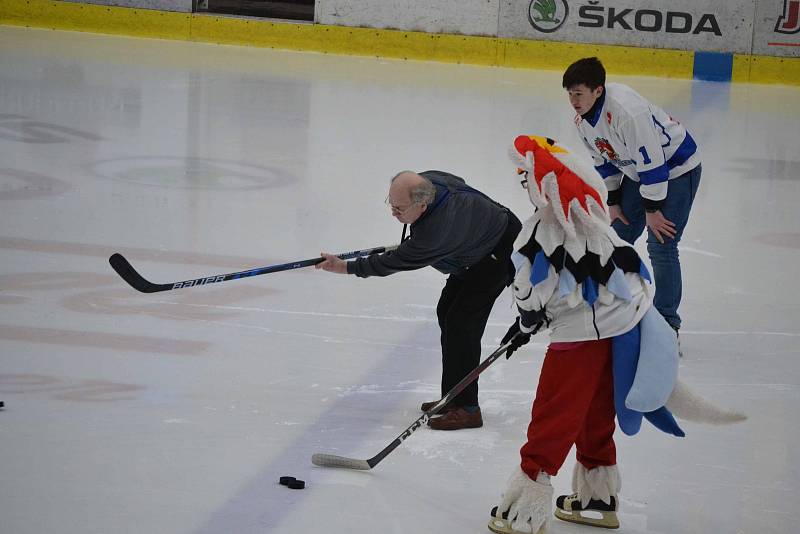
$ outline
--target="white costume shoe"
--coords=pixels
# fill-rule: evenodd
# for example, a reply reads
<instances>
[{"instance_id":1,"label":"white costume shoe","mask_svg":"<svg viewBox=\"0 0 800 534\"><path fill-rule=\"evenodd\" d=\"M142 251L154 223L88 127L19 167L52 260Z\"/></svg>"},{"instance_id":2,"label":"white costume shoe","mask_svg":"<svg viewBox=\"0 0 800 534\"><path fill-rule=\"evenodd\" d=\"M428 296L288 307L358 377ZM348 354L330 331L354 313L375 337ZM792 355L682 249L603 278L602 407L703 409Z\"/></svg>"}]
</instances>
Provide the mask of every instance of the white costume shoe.
<instances>
[{"instance_id":1,"label":"white costume shoe","mask_svg":"<svg viewBox=\"0 0 800 534\"><path fill-rule=\"evenodd\" d=\"M490 530L498 534L545 534L552 508L553 489L546 473L540 472L535 482L517 466L509 481L500 505L493 508L491 512L492 518L487 526Z\"/></svg>"},{"instance_id":2,"label":"white costume shoe","mask_svg":"<svg viewBox=\"0 0 800 534\"><path fill-rule=\"evenodd\" d=\"M573 488L574 494L559 496L556 501L556 508L554 514L557 518L565 521L599 527L614 529L619 528L619 523L617 515L618 505L617 495L621 488L621 482L617 466L602 466L589 470L578 462L573 473Z\"/></svg>"}]
</instances>

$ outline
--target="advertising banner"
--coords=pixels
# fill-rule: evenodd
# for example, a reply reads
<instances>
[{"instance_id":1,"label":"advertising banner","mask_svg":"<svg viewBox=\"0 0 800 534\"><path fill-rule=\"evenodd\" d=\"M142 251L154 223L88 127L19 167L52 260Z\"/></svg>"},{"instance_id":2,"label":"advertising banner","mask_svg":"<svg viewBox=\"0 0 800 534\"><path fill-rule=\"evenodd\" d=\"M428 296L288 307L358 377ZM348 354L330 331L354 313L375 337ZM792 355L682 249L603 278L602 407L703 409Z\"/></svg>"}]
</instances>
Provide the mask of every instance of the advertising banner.
<instances>
[{"instance_id":1,"label":"advertising banner","mask_svg":"<svg viewBox=\"0 0 800 534\"><path fill-rule=\"evenodd\" d=\"M755 0L711 0L700 2L693 0L674 0L667 2L656 0L503 0L500 7L498 37L589 43L684 50L750 53L755 7Z\"/></svg>"},{"instance_id":2,"label":"advertising banner","mask_svg":"<svg viewBox=\"0 0 800 534\"><path fill-rule=\"evenodd\" d=\"M758 0L755 19L756 21L753 42L753 54L758 55L793 57L800 57L800 0Z\"/></svg>"}]
</instances>

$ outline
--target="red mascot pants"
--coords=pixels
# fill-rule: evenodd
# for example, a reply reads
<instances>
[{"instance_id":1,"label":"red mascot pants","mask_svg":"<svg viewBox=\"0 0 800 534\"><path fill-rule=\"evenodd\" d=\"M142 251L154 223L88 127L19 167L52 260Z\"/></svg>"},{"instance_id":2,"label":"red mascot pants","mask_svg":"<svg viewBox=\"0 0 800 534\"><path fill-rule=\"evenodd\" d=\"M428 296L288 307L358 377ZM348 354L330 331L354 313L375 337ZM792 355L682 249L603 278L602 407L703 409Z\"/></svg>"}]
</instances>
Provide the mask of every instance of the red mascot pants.
<instances>
[{"instance_id":1,"label":"red mascot pants","mask_svg":"<svg viewBox=\"0 0 800 534\"><path fill-rule=\"evenodd\" d=\"M553 343L548 349L543 363L538 386L532 409L532 416L527 433L528 441L521 449L521 467L528 476L535 480L540 470L555 477L574 443L577 450L577 460L587 469L616 464L616 453L613 435L615 429L611 348L611 339L575 343Z\"/></svg>"}]
</instances>

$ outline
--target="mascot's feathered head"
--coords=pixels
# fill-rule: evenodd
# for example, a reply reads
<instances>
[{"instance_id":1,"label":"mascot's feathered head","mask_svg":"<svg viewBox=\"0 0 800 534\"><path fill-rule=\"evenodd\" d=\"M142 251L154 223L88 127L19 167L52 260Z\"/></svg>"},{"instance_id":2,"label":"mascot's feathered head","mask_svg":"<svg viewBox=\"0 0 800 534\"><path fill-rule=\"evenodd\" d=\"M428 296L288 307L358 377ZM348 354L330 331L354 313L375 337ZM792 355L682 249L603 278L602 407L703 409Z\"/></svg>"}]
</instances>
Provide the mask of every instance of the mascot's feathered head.
<instances>
[{"instance_id":1,"label":"mascot's feathered head","mask_svg":"<svg viewBox=\"0 0 800 534\"><path fill-rule=\"evenodd\" d=\"M538 208L543 209L550 205L569 234L574 233L574 218L579 217L597 215L608 220L606 203L607 191L602 180L595 170L585 165L565 148L552 139L538 136L518 136L511 151L511 156L522 172L526 172L528 180L528 194L532 203Z\"/></svg>"},{"instance_id":2,"label":"mascot's feathered head","mask_svg":"<svg viewBox=\"0 0 800 534\"><path fill-rule=\"evenodd\" d=\"M518 173L527 175L527 189L530 200L538 209L534 217L538 226L537 240L548 255L557 247L562 245L577 262L588 250L599 255L603 264L609 258L615 244L622 242L611 227L606 203L607 191L601 177L595 170L553 139L537 136L518 136L509 152L512 160L518 166Z\"/></svg>"}]
</instances>

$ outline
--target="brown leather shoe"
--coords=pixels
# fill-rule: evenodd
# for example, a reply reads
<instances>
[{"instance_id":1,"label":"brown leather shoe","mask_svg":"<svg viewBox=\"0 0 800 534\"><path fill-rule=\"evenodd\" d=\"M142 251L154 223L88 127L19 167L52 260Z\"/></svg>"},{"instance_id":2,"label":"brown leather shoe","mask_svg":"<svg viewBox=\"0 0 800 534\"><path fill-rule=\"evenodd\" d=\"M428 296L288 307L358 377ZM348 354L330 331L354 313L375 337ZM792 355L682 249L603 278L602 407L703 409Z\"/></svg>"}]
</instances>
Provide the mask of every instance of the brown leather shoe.
<instances>
[{"instance_id":1,"label":"brown leather shoe","mask_svg":"<svg viewBox=\"0 0 800 534\"><path fill-rule=\"evenodd\" d=\"M427 412L435 406L439 401L423 402L420 407L421 412ZM441 415L448 412L456 408L454 405L450 404L443 408L437 413Z\"/></svg>"},{"instance_id":2,"label":"brown leather shoe","mask_svg":"<svg viewBox=\"0 0 800 534\"><path fill-rule=\"evenodd\" d=\"M478 428L483 426L482 416L479 408L475 413L470 413L461 407L456 407L441 416L433 418L428 421L428 426L435 430L455 430L467 428Z\"/></svg>"}]
</instances>

